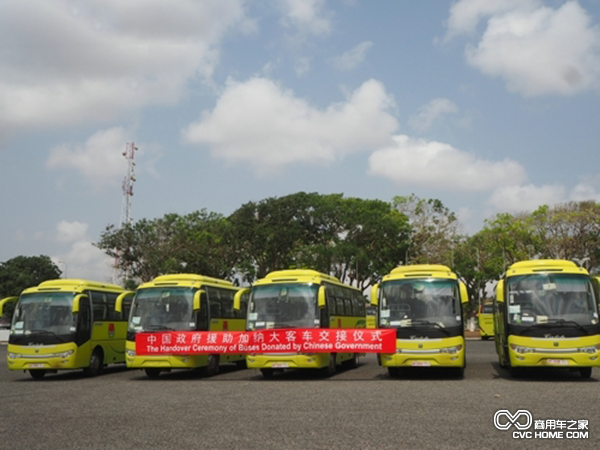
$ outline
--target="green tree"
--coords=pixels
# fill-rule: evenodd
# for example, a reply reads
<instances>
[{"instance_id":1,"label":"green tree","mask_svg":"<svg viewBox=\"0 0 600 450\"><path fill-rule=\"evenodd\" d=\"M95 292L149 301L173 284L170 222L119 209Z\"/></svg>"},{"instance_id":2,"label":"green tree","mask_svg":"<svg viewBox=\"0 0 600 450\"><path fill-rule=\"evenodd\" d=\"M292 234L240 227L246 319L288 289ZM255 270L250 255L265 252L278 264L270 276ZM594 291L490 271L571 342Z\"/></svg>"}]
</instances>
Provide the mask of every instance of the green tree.
<instances>
[{"instance_id":1,"label":"green tree","mask_svg":"<svg viewBox=\"0 0 600 450\"><path fill-rule=\"evenodd\" d=\"M18 256L8 260L0 264L0 298L11 296L18 296L24 289L38 285L42 282L47 280L60 278L62 272L52 261L48 256L44 255L38 256Z\"/></svg>"},{"instance_id":2,"label":"green tree","mask_svg":"<svg viewBox=\"0 0 600 450\"><path fill-rule=\"evenodd\" d=\"M405 259L405 264L434 263L445 264L449 266L453 266L453 250L459 240L459 232L460 224L455 214L450 211L439 199L422 199L413 194L409 196L396 196L393 200L393 207L408 217L411 227L410 246Z\"/></svg>"}]
</instances>

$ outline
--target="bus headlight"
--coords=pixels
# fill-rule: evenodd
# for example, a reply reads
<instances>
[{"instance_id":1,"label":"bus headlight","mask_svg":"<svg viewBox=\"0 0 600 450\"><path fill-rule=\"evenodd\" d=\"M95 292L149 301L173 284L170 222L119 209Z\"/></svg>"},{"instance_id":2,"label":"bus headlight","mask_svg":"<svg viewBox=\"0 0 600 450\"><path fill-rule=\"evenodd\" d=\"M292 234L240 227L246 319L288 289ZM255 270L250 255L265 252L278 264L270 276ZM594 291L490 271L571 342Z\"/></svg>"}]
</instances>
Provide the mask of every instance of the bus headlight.
<instances>
[{"instance_id":1,"label":"bus headlight","mask_svg":"<svg viewBox=\"0 0 600 450\"><path fill-rule=\"evenodd\" d=\"M12 353L8 353L8 358L11 359L15 359L19 358L20 355Z\"/></svg>"},{"instance_id":2,"label":"bus headlight","mask_svg":"<svg viewBox=\"0 0 600 450\"><path fill-rule=\"evenodd\" d=\"M463 345L457 345L457 346L442 348L440 349L440 353L455 354L462 350Z\"/></svg>"},{"instance_id":3,"label":"bus headlight","mask_svg":"<svg viewBox=\"0 0 600 450\"><path fill-rule=\"evenodd\" d=\"M134 350L126 349L125 351L126 355L130 357L134 357L136 356L136 352Z\"/></svg>"},{"instance_id":4,"label":"bus headlight","mask_svg":"<svg viewBox=\"0 0 600 450\"><path fill-rule=\"evenodd\" d=\"M584 353L593 354L599 351L600 347L600 345L595 345L597 346L584 347L579 349L579 351Z\"/></svg>"},{"instance_id":5,"label":"bus headlight","mask_svg":"<svg viewBox=\"0 0 600 450\"><path fill-rule=\"evenodd\" d=\"M72 350L64 351L66 352L57 353L54 355L52 356L59 358L67 358L73 354L74 352L74 350L70 349Z\"/></svg>"},{"instance_id":6,"label":"bus headlight","mask_svg":"<svg viewBox=\"0 0 600 450\"><path fill-rule=\"evenodd\" d=\"M516 352L521 354L534 352L534 349L532 348L520 346L514 345L516 344L511 344L510 346L512 350Z\"/></svg>"}]
</instances>

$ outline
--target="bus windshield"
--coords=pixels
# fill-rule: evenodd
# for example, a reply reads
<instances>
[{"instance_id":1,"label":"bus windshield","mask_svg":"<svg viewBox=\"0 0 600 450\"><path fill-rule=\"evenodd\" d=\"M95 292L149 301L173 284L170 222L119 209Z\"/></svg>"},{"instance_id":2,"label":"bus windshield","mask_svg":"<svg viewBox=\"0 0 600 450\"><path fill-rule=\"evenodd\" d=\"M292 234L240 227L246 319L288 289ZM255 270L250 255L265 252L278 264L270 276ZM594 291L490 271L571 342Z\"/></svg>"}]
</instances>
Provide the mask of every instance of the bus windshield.
<instances>
[{"instance_id":1,"label":"bus windshield","mask_svg":"<svg viewBox=\"0 0 600 450\"><path fill-rule=\"evenodd\" d=\"M577 326L594 325L598 323L598 314L592 286L588 277L574 274L559 274L542 273L530 275L514 276L508 278L507 284L508 320L509 324L526 325L531 325L551 323L563 323Z\"/></svg>"},{"instance_id":2,"label":"bus windshield","mask_svg":"<svg viewBox=\"0 0 600 450\"><path fill-rule=\"evenodd\" d=\"M54 337L59 342L66 342L72 339L76 331L76 327L77 321L76 316L72 312L72 304L75 294L72 292L53 292L51 293L41 293L23 294L18 303L13 316L12 329L12 334L16 336L47 335Z\"/></svg>"},{"instance_id":3,"label":"bus windshield","mask_svg":"<svg viewBox=\"0 0 600 450\"><path fill-rule=\"evenodd\" d=\"M248 329L281 328L314 328L319 326L319 319L317 301L318 284L274 284L257 286L253 287L248 312Z\"/></svg>"},{"instance_id":4,"label":"bus windshield","mask_svg":"<svg viewBox=\"0 0 600 450\"><path fill-rule=\"evenodd\" d=\"M139 289L133 299L128 327L128 331L133 332L166 330L183 331L195 330L195 323L193 311L193 297L195 292L194 288L169 287Z\"/></svg>"},{"instance_id":5,"label":"bus windshield","mask_svg":"<svg viewBox=\"0 0 600 450\"><path fill-rule=\"evenodd\" d=\"M413 327L423 325L430 325L440 328L455 327L461 325L461 309L457 283L455 280L423 279L395 280L382 283L382 297L380 315L380 322L382 326L398 327Z\"/></svg>"}]
</instances>

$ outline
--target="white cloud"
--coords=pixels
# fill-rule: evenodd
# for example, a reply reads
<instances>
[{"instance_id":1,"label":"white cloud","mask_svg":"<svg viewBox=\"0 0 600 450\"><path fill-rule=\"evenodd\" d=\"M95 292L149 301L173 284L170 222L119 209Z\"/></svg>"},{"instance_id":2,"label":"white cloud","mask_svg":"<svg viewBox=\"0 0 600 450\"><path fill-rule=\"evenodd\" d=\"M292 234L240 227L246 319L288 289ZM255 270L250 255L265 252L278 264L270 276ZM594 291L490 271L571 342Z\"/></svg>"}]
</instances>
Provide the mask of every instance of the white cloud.
<instances>
[{"instance_id":1,"label":"white cloud","mask_svg":"<svg viewBox=\"0 0 600 450\"><path fill-rule=\"evenodd\" d=\"M525 169L518 163L509 159L501 161L490 161L479 159L469 153L455 149L450 145L445 143L411 138L405 135L394 136L394 145L376 151L369 157L369 171L371 175L380 176L387 178L400 185L413 185L438 189L468 191L480 191L491 190L495 187L522 182L527 176Z\"/></svg>"},{"instance_id":2,"label":"white cloud","mask_svg":"<svg viewBox=\"0 0 600 450\"><path fill-rule=\"evenodd\" d=\"M419 114L410 118L409 123L414 130L421 131L425 131L432 127L433 122L443 115L458 112L458 107L451 101L445 98L436 98L431 101L421 108Z\"/></svg>"},{"instance_id":3,"label":"white cloud","mask_svg":"<svg viewBox=\"0 0 600 450\"><path fill-rule=\"evenodd\" d=\"M88 225L87 223L83 223L76 221L72 222L68 222L63 220L57 226L57 240L60 242L72 242L84 239L87 233Z\"/></svg>"},{"instance_id":4,"label":"white cloud","mask_svg":"<svg viewBox=\"0 0 600 450\"><path fill-rule=\"evenodd\" d=\"M292 26L296 28L301 32L317 35L328 34L331 30L331 24L329 19L324 16L323 8L325 0L283 0L277 2L283 10L284 16L283 23L287 26Z\"/></svg>"},{"instance_id":5,"label":"white cloud","mask_svg":"<svg viewBox=\"0 0 600 450\"><path fill-rule=\"evenodd\" d=\"M488 75L502 78L506 83L508 89L526 96L534 96L551 94L570 95L600 86L600 29L591 24L590 14L576 1L568 1L555 10L536 1L516 1L489 2L469 0L463 0L452 6L449 22L448 36L472 31L477 23L483 18L489 16L486 28L478 44L466 48L466 56L468 63Z\"/></svg>"},{"instance_id":6,"label":"white cloud","mask_svg":"<svg viewBox=\"0 0 600 450\"><path fill-rule=\"evenodd\" d=\"M106 255L103 251L94 246L91 240L87 234L88 224L76 221L72 222L62 221L57 224L56 241L62 244L69 244L64 252L60 252L51 258L63 272L63 276L71 278L81 278L104 282L112 280L113 269L114 260Z\"/></svg>"},{"instance_id":7,"label":"white cloud","mask_svg":"<svg viewBox=\"0 0 600 450\"><path fill-rule=\"evenodd\" d=\"M229 82L212 112L204 112L200 121L192 124L182 133L187 142L207 145L214 156L233 162L253 165L259 172L265 172L272 168L299 162L310 163L330 162L348 153L380 147L389 143L391 135L397 127L397 121L388 111L394 107L394 99L385 92L384 86L376 80L366 81L343 102L334 104L323 110L315 108L303 99L294 96L293 92L283 89L272 81L264 78L253 78L243 83Z\"/></svg>"},{"instance_id":8,"label":"white cloud","mask_svg":"<svg viewBox=\"0 0 600 450\"><path fill-rule=\"evenodd\" d=\"M336 68L340 70L349 70L353 69L363 62L366 56L367 51L371 48L373 42L365 41L338 57L333 60L333 63Z\"/></svg>"},{"instance_id":9,"label":"white cloud","mask_svg":"<svg viewBox=\"0 0 600 450\"><path fill-rule=\"evenodd\" d=\"M97 132L82 145L70 144L63 144L52 149L45 166L50 169L74 169L78 171L93 185L97 187L105 185L113 186L119 183L126 171L126 162L122 154L126 147L126 143L130 140L126 131L119 127Z\"/></svg>"},{"instance_id":10,"label":"white cloud","mask_svg":"<svg viewBox=\"0 0 600 450\"><path fill-rule=\"evenodd\" d=\"M452 5L450 9L450 13L447 25L448 29L446 39L463 34L474 34L477 26L482 19L518 9L529 10L540 6L540 0L496 0L492 1L486 0L460 0Z\"/></svg>"},{"instance_id":11,"label":"white cloud","mask_svg":"<svg viewBox=\"0 0 600 450\"><path fill-rule=\"evenodd\" d=\"M511 213L524 212L532 212L540 206L545 204L552 205L559 203L565 200L566 190L564 186L560 185L546 185L539 187L532 184L526 185L509 185L500 187L493 192L487 203L493 207L498 211Z\"/></svg>"},{"instance_id":12,"label":"white cloud","mask_svg":"<svg viewBox=\"0 0 600 450\"><path fill-rule=\"evenodd\" d=\"M223 35L236 24L237 31L245 20L242 0L223 1L219 0L164 2L156 0L94 0L76 3L66 0L34 4L17 0L0 1L0 40L4 43L0 58L0 129L13 131L18 128L71 125L87 121L112 119L142 105L172 103L183 95L188 79L199 75L210 76L218 60L218 46Z\"/></svg>"}]
</instances>

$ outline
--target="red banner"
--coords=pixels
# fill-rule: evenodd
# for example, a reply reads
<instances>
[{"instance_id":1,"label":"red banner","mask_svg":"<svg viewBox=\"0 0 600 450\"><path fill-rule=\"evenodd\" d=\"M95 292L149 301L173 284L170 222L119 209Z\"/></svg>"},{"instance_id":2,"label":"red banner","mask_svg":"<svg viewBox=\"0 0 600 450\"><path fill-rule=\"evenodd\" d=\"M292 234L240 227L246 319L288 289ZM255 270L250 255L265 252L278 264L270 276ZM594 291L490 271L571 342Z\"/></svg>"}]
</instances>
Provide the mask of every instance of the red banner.
<instances>
[{"instance_id":1,"label":"red banner","mask_svg":"<svg viewBox=\"0 0 600 450\"><path fill-rule=\"evenodd\" d=\"M255 353L394 353L396 349L396 330L354 329L270 329L266 330L243 332L180 332L142 333L136 334L136 355L152 355L167 354L172 355L217 354L230 353L234 354Z\"/></svg>"}]
</instances>

